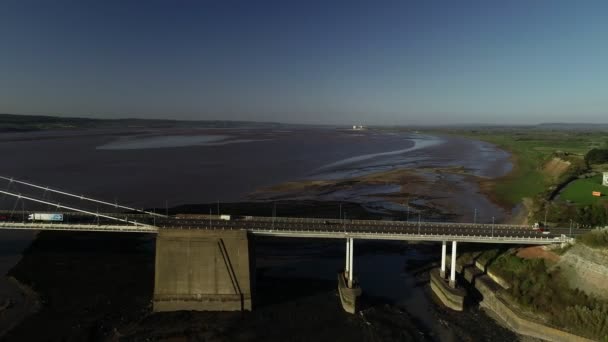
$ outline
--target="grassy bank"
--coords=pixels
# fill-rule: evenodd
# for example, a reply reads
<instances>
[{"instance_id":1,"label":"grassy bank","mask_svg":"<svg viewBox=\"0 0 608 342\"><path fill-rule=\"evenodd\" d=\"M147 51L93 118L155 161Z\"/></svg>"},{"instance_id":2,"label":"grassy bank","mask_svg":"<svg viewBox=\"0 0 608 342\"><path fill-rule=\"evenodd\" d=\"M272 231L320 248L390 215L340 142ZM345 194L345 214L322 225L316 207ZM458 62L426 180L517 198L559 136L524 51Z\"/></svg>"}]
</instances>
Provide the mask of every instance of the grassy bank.
<instances>
[{"instance_id":1,"label":"grassy bank","mask_svg":"<svg viewBox=\"0 0 608 342\"><path fill-rule=\"evenodd\" d=\"M602 185L602 176L598 175L590 178L580 179L577 180L568 185L560 195L561 199L577 203L578 204L588 205L596 203L601 200L605 200L608 192L608 187ZM599 197L592 196L592 191L600 192L603 195Z\"/></svg>"},{"instance_id":2,"label":"grassy bank","mask_svg":"<svg viewBox=\"0 0 608 342\"><path fill-rule=\"evenodd\" d=\"M511 205L515 205L521 202L526 197L532 198L548 190L563 181L569 175L555 174L545 168L545 164L555 157L559 156L572 165L582 166L584 154L590 149L603 143L606 136L598 132L593 133L583 132L573 133L565 131L506 130L502 129L498 130L488 129L484 130L456 130L446 131L446 133L484 141L492 143L511 153L514 167L511 173L494 181L492 185L492 190L497 198Z\"/></svg>"}]
</instances>

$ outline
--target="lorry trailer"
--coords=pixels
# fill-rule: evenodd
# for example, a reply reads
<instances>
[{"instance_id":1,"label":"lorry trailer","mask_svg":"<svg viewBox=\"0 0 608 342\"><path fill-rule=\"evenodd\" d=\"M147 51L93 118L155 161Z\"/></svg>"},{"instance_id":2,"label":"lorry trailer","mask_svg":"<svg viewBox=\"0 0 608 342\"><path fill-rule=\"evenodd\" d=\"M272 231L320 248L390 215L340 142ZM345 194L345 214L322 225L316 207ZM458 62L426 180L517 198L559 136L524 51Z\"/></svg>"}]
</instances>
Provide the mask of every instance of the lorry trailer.
<instances>
[{"instance_id":1,"label":"lorry trailer","mask_svg":"<svg viewBox=\"0 0 608 342\"><path fill-rule=\"evenodd\" d=\"M35 221L51 221L51 222L55 221L59 222L63 221L63 214L53 213L34 213L28 215L28 220Z\"/></svg>"}]
</instances>

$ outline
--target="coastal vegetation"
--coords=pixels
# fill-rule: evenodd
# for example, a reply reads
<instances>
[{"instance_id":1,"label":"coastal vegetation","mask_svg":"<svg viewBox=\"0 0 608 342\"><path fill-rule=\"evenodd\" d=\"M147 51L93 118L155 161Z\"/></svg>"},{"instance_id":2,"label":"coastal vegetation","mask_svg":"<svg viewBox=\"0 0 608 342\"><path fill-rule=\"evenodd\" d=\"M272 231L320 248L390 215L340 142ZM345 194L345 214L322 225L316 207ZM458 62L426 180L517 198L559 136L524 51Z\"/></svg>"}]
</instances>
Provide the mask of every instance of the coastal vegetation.
<instances>
[{"instance_id":1,"label":"coastal vegetation","mask_svg":"<svg viewBox=\"0 0 608 342\"><path fill-rule=\"evenodd\" d=\"M580 242L581 242L590 247L595 248L608 248L608 230L604 229L602 230L593 230L589 232L584 234L579 238Z\"/></svg>"},{"instance_id":2,"label":"coastal vegetation","mask_svg":"<svg viewBox=\"0 0 608 342\"><path fill-rule=\"evenodd\" d=\"M582 336L600 340L608 340L608 302L575 288L570 287L559 267L554 267L551 262L541 258L528 259L517 256L514 250L490 249L474 256L470 254L463 256L463 260L474 258L486 266L488 271L498 276L506 281L511 285L509 289L501 290L502 294L513 304L519 307L520 311L528 312L549 324Z\"/></svg>"},{"instance_id":3,"label":"coastal vegetation","mask_svg":"<svg viewBox=\"0 0 608 342\"><path fill-rule=\"evenodd\" d=\"M603 143L605 138L603 134L598 133L558 131L528 130L510 130L474 130L462 133L468 137L493 143L502 148L512 153L514 161L514 171L496 182L493 189L497 197L513 205L519 204L526 197L531 198L549 195L559 184L579 175L587 169L584 157L588 150ZM567 168L556 170L545 166L555 159L571 164Z\"/></svg>"},{"instance_id":4,"label":"coastal vegetation","mask_svg":"<svg viewBox=\"0 0 608 342\"><path fill-rule=\"evenodd\" d=\"M556 225L574 225L574 227L593 227L602 226L608 223L608 201L606 195L608 188L601 185L600 171L605 171L608 165L603 164L608 141L604 132L597 130L578 130L526 128L482 128L478 129L446 129L435 133L457 135L492 143L510 152L514 165L512 172L501 178L482 181L482 187L493 199L507 207L513 207L524 202L529 222L546 222ZM592 191L600 191L604 196L593 196Z\"/></svg>"}]
</instances>

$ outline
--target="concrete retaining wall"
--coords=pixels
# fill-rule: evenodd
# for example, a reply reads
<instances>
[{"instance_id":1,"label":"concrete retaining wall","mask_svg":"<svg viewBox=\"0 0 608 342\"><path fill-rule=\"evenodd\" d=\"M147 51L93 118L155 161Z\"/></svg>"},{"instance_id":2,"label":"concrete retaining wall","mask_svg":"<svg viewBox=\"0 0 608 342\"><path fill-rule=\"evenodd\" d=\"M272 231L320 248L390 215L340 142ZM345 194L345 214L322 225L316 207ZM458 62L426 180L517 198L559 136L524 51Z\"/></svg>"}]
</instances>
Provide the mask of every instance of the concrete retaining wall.
<instances>
[{"instance_id":1,"label":"concrete retaining wall","mask_svg":"<svg viewBox=\"0 0 608 342\"><path fill-rule=\"evenodd\" d=\"M485 273L495 282L505 289L509 289L510 288L510 284L502 278L490 270L487 269L486 265L482 264L480 261L476 260L475 263L475 267L481 271Z\"/></svg>"},{"instance_id":2,"label":"concrete retaining wall","mask_svg":"<svg viewBox=\"0 0 608 342\"><path fill-rule=\"evenodd\" d=\"M433 292L445 306L456 311L463 311L464 307L464 300L466 293L464 289L458 288L450 288L448 284L445 280L441 278L440 274L439 269L433 269L430 273L430 282L431 288Z\"/></svg>"},{"instance_id":3,"label":"concrete retaining wall","mask_svg":"<svg viewBox=\"0 0 608 342\"><path fill-rule=\"evenodd\" d=\"M251 278L254 272L255 268L249 255L249 241L246 231L217 231L170 229L162 229L157 236L156 253L155 285L153 303L154 311L176 311L180 310L219 311L252 310L252 293Z\"/></svg>"},{"instance_id":4,"label":"concrete retaining wall","mask_svg":"<svg viewBox=\"0 0 608 342\"><path fill-rule=\"evenodd\" d=\"M481 307L490 311L513 331L519 334L538 338L543 340L560 342L573 341L593 341L550 326L545 322L540 321L536 318L519 311L516 307L510 305L507 301L500 297L500 293L511 286L505 280L494 274L490 274L485 267L481 263L477 262L464 265L457 260L457 265L456 270L460 274L482 294L483 300L480 304Z\"/></svg>"}]
</instances>

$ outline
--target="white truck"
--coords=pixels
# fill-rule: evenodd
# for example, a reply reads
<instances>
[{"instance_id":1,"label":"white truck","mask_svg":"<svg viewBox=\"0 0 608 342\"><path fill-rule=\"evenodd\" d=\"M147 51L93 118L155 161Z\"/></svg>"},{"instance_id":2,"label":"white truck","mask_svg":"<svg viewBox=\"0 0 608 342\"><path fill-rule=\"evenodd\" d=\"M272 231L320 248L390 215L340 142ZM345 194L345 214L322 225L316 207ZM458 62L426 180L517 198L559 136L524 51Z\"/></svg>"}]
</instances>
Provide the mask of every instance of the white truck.
<instances>
[{"instance_id":1,"label":"white truck","mask_svg":"<svg viewBox=\"0 0 608 342\"><path fill-rule=\"evenodd\" d=\"M35 221L43 221L58 222L62 222L63 220L63 214L53 213L34 213L28 215L28 220Z\"/></svg>"}]
</instances>

